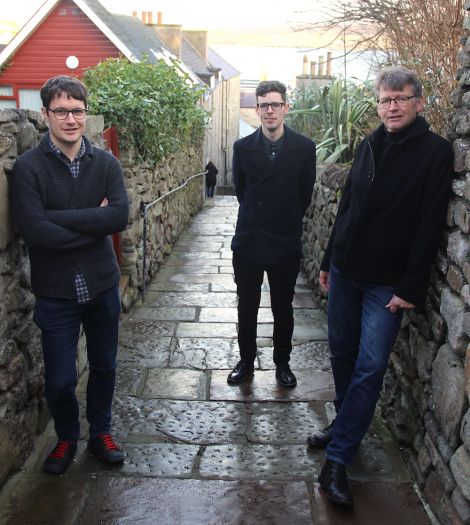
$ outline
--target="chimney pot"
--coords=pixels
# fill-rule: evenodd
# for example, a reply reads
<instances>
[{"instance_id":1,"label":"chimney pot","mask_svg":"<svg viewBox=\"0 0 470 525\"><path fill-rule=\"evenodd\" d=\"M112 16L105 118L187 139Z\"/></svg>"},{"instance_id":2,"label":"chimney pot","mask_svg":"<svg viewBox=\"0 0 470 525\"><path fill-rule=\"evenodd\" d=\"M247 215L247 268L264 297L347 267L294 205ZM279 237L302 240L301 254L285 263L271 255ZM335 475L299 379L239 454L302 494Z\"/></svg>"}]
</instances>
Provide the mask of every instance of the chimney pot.
<instances>
[{"instance_id":1,"label":"chimney pot","mask_svg":"<svg viewBox=\"0 0 470 525\"><path fill-rule=\"evenodd\" d=\"M158 26L162 26L162 12L158 11L160 12L157 12L157 24Z\"/></svg>"},{"instance_id":2,"label":"chimney pot","mask_svg":"<svg viewBox=\"0 0 470 525\"><path fill-rule=\"evenodd\" d=\"M141 20L143 24L146 24L147 22L147 13L143 11L141 13Z\"/></svg>"},{"instance_id":3,"label":"chimney pot","mask_svg":"<svg viewBox=\"0 0 470 525\"><path fill-rule=\"evenodd\" d=\"M147 23L148 25L152 25L153 23L153 13L151 12L147 12Z\"/></svg>"},{"instance_id":4,"label":"chimney pot","mask_svg":"<svg viewBox=\"0 0 470 525\"><path fill-rule=\"evenodd\" d=\"M133 17L137 17L138 16L138 12L136 11L132 11L132 15Z\"/></svg>"}]
</instances>

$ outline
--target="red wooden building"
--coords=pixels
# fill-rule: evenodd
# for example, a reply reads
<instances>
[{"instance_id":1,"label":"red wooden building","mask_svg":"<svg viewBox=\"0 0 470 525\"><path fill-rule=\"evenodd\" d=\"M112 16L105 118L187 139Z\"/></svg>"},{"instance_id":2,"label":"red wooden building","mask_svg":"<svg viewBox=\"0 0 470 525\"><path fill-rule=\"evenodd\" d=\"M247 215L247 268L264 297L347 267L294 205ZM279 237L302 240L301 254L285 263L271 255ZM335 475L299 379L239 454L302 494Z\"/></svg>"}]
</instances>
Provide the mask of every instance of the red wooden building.
<instances>
[{"instance_id":1,"label":"red wooden building","mask_svg":"<svg viewBox=\"0 0 470 525\"><path fill-rule=\"evenodd\" d=\"M39 93L42 86L48 78L62 74L67 74L81 78L85 69L96 65L106 58L123 56L132 61L137 61L147 54L151 62L162 58L168 61L171 55L151 26L134 17L114 14L109 12L96 0L47 0L0 53L0 107L25 108L39 110L41 106ZM201 82L184 64L180 63L180 68L188 74L196 84Z\"/></svg>"}]
</instances>

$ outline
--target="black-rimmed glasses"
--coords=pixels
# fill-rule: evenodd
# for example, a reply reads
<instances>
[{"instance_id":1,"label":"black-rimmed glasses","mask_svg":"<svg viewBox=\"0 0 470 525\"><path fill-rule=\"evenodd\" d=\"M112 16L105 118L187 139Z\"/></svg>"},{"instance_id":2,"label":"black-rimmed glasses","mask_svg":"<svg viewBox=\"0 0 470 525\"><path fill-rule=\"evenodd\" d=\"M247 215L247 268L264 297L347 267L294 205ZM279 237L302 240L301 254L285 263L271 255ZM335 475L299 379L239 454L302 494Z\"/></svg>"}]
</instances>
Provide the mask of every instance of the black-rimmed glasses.
<instances>
[{"instance_id":1,"label":"black-rimmed glasses","mask_svg":"<svg viewBox=\"0 0 470 525\"><path fill-rule=\"evenodd\" d=\"M52 112L57 120L66 120L69 114L71 113L75 119L80 120L86 116L88 109L82 108L78 108L70 110L67 110L63 108L58 108L54 109L48 109L48 112Z\"/></svg>"},{"instance_id":2,"label":"black-rimmed glasses","mask_svg":"<svg viewBox=\"0 0 470 525\"><path fill-rule=\"evenodd\" d=\"M270 105L273 111L278 111L286 104L283 102L274 102L270 103L261 103L257 104L257 106L258 110L263 112L268 111Z\"/></svg>"},{"instance_id":3,"label":"black-rimmed glasses","mask_svg":"<svg viewBox=\"0 0 470 525\"><path fill-rule=\"evenodd\" d=\"M377 102L380 108L385 109L391 108L390 107L393 100L399 107L406 107L410 99L417 97L414 95L410 96L400 95L399 96L392 98L385 98L377 100Z\"/></svg>"}]
</instances>

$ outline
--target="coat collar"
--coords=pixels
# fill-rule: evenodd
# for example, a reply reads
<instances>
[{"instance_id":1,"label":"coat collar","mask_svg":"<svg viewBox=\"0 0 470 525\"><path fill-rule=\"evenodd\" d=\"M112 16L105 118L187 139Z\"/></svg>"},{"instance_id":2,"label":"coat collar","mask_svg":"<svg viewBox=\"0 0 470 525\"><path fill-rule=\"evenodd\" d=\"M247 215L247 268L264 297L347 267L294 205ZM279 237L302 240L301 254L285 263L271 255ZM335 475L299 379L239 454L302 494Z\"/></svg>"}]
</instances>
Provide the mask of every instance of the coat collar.
<instances>
[{"instance_id":1,"label":"coat collar","mask_svg":"<svg viewBox=\"0 0 470 525\"><path fill-rule=\"evenodd\" d=\"M246 151L256 151L263 150L264 148L262 137L262 129L260 125L257 130L247 137L246 142ZM283 148L286 148L290 150L301 150L300 145L296 133L292 130L284 123L284 141Z\"/></svg>"}]
</instances>

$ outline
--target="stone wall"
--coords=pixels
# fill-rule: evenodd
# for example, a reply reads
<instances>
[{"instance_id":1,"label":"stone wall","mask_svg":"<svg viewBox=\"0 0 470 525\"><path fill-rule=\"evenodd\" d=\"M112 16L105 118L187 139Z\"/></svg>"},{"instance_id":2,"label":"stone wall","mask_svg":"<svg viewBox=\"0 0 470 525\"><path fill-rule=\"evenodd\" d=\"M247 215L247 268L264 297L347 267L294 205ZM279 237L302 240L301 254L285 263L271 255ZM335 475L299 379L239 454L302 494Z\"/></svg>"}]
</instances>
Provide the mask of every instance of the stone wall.
<instances>
[{"instance_id":1,"label":"stone wall","mask_svg":"<svg viewBox=\"0 0 470 525\"><path fill-rule=\"evenodd\" d=\"M124 170L130 203L130 215L128 228L122 234L122 243L123 257L122 272L129 277L129 283L123 298L123 305L126 310L137 298L143 282L142 268L143 256L143 220L141 210L141 203L150 203L166 193L184 184L187 179L203 171L202 145L198 147L190 146L181 149L178 153L164 161L156 168L144 163L137 163L132 152L121 152L120 159ZM145 283L149 282L158 270L165 256L171 252L172 246L189 221L202 207L204 192L204 179L202 175L194 178L182 189L165 198L149 209L147 227Z\"/></svg>"},{"instance_id":2,"label":"stone wall","mask_svg":"<svg viewBox=\"0 0 470 525\"><path fill-rule=\"evenodd\" d=\"M0 400L0 487L11 472L20 467L32 448L36 434L44 428L49 418L43 395L43 366L39 332L32 320L34 297L31 292L29 262L25 245L14 230L9 209L7 178L17 156L37 144L48 128L40 113L9 109L0 111ZM123 274L129 274L129 284L123 302L128 307L136 299L141 280L141 263L143 251L140 201L149 202L186 181L188 177L202 170L202 144L197 148L188 146L153 170L147 165L137 163L128 151L121 154L131 206L128 230L122 233L123 255ZM147 243L148 263L145 279L149 280L189 219L202 206L203 192L202 177L197 177L182 190L165 199L150 215L149 238ZM88 116L86 134L95 144L102 145L103 118ZM82 372L86 365L84 338L80 339L77 368Z\"/></svg>"},{"instance_id":3,"label":"stone wall","mask_svg":"<svg viewBox=\"0 0 470 525\"><path fill-rule=\"evenodd\" d=\"M461 90L456 95L455 128L459 131L454 135L455 169L452 197L447 217L447 224L438 255L432 270L431 283L424 311L405 314L397 342L392 353L381 399L381 411L395 438L402 447L410 469L431 509L443 525L470 524L470 412L469 408L470 380L470 351L468 347L470 331L470 262L468 257L470 224L470 126L462 126L470 116L470 104L464 93L470 90L470 74L466 80L463 70L460 75ZM311 203L304 222L304 268L321 303L326 304L326 297L318 288L319 267L336 213L348 169L338 166L320 166ZM467 59L470 65L470 40Z\"/></svg>"}]
</instances>

